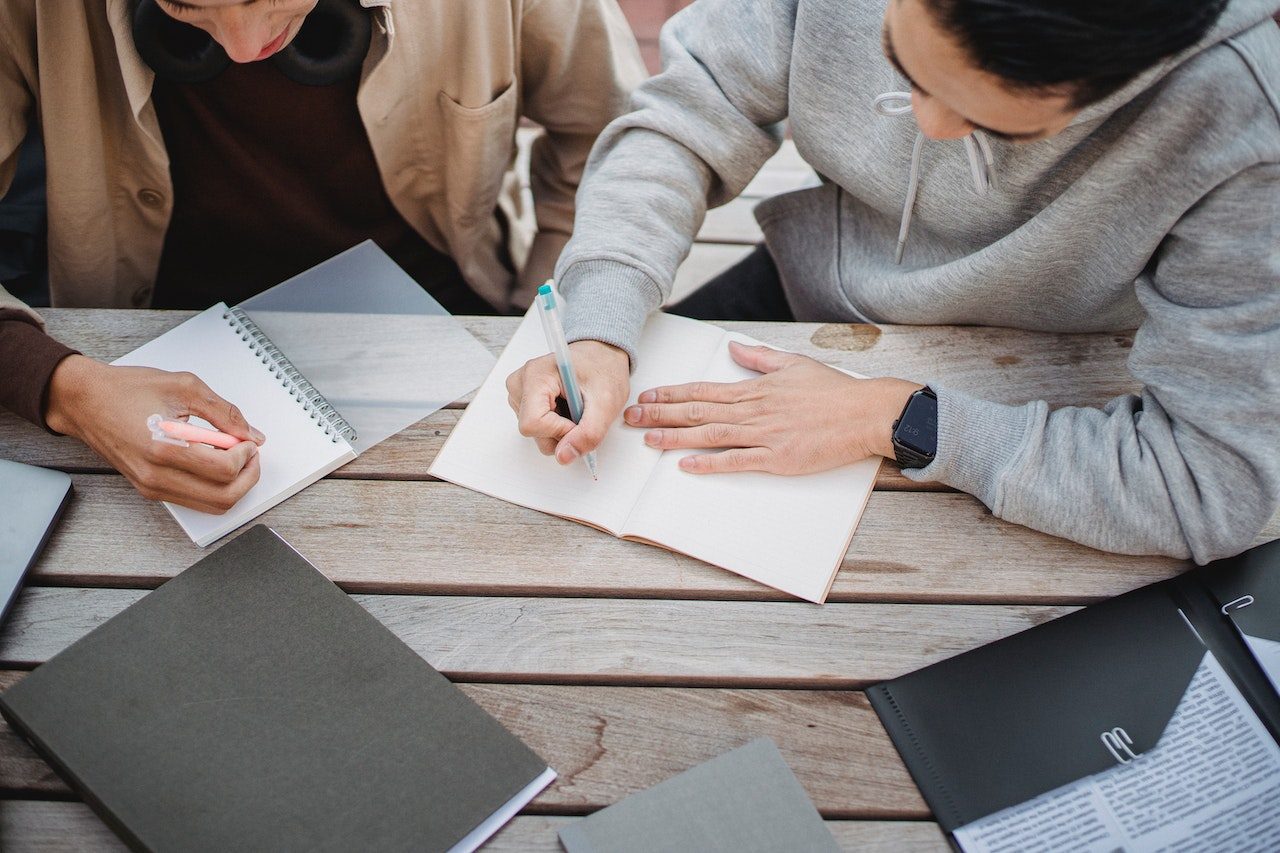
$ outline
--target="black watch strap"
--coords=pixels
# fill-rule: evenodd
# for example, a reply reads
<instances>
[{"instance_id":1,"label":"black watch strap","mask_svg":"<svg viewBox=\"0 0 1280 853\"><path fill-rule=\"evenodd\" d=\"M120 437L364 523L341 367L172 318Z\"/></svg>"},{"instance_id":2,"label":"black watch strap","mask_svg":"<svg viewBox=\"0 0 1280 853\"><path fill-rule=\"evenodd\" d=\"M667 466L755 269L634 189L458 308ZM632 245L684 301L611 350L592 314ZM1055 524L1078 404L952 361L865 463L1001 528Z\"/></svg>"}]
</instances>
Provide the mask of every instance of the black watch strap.
<instances>
[{"instance_id":1,"label":"black watch strap","mask_svg":"<svg viewBox=\"0 0 1280 853\"><path fill-rule=\"evenodd\" d=\"M911 395L898 419L892 425L892 440L896 460L901 468L923 468L933 462L937 448L937 396L930 387L924 387Z\"/></svg>"}]
</instances>

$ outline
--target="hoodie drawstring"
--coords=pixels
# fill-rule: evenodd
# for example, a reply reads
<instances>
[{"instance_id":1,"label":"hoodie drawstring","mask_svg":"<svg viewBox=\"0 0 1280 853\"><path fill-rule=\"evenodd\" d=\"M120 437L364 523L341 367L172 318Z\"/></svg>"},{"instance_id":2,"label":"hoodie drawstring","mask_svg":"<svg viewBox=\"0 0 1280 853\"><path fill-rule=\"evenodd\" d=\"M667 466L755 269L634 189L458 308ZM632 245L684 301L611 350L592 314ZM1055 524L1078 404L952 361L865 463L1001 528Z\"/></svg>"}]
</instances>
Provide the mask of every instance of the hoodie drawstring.
<instances>
[{"instance_id":1,"label":"hoodie drawstring","mask_svg":"<svg viewBox=\"0 0 1280 853\"><path fill-rule=\"evenodd\" d=\"M918 132L913 145L906 198L904 203L895 253L895 263L901 263L910 230L919 183L919 176L925 137L922 132ZM986 195L991 186L994 173L994 158L989 144L983 135L975 132L963 138L968 156L975 190L979 195ZM910 115L912 111L910 92L887 92L874 98L874 108L878 114L891 117Z\"/></svg>"}]
</instances>

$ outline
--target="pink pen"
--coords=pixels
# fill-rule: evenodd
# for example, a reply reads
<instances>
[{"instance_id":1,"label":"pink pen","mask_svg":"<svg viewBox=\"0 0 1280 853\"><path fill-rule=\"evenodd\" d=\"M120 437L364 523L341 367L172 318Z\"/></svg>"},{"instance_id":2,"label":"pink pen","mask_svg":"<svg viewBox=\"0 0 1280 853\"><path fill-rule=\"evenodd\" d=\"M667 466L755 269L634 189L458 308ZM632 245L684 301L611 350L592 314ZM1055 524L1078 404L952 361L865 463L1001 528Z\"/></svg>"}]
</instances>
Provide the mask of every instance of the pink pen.
<instances>
[{"instance_id":1,"label":"pink pen","mask_svg":"<svg viewBox=\"0 0 1280 853\"><path fill-rule=\"evenodd\" d=\"M153 440L185 447L193 443L204 444L223 449L229 449L239 444L242 440L231 435L212 429L201 427L184 421L164 418L157 413L147 417L147 426L151 433Z\"/></svg>"}]
</instances>

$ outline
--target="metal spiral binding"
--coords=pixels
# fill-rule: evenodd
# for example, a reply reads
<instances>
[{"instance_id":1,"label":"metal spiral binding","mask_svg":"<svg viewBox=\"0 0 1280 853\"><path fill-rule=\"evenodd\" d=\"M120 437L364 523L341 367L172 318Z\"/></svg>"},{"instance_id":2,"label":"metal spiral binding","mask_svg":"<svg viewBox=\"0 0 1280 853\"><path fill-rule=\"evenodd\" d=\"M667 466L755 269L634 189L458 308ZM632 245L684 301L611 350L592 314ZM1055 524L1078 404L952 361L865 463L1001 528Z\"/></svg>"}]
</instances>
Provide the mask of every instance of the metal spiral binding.
<instances>
[{"instance_id":1,"label":"metal spiral binding","mask_svg":"<svg viewBox=\"0 0 1280 853\"><path fill-rule=\"evenodd\" d=\"M350 443L357 439L356 431L301 372L297 370L287 357L242 309L231 308L224 312L223 317L278 379L294 399L299 401L303 407L331 439L336 444L341 437Z\"/></svg>"}]
</instances>

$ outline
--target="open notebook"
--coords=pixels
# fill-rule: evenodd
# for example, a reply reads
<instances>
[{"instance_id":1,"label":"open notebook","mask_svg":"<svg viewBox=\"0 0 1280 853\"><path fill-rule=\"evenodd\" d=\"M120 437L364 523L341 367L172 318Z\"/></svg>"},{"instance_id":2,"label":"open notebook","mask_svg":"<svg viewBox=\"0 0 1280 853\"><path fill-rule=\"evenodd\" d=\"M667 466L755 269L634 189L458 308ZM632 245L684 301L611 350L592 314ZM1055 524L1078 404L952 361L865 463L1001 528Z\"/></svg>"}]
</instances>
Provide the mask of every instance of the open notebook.
<instances>
[{"instance_id":1,"label":"open notebook","mask_svg":"<svg viewBox=\"0 0 1280 853\"><path fill-rule=\"evenodd\" d=\"M643 444L643 430L616 421L598 452L599 481L593 481L584 464L561 466L518 433L516 418L507 401L506 377L529 359L547 353L544 335L531 309L429 470L437 477L518 504L598 527L616 536L657 545L698 558L811 602L824 601L873 487L879 464L879 457L823 473L793 477L754 472L696 476L679 470L678 459L694 451L662 451ZM730 339L753 345L760 342L699 321L657 313L647 322L638 349L638 364L631 382L632 396L655 386L696 381L732 382L758 375L734 363L727 350Z\"/></svg>"},{"instance_id":2,"label":"open notebook","mask_svg":"<svg viewBox=\"0 0 1280 853\"><path fill-rule=\"evenodd\" d=\"M261 473L258 483L228 512L218 516L170 504L164 505L198 546L207 546L351 460L370 447L474 389L493 363L493 356L376 245L367 241L234 308L219 303L113 363L195 373L217 394L240 408L248 422L268 436L259 454Z\"/></svg>"}]
</instances>

